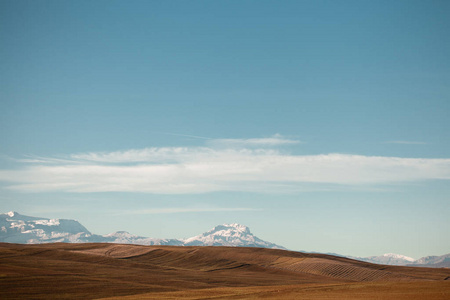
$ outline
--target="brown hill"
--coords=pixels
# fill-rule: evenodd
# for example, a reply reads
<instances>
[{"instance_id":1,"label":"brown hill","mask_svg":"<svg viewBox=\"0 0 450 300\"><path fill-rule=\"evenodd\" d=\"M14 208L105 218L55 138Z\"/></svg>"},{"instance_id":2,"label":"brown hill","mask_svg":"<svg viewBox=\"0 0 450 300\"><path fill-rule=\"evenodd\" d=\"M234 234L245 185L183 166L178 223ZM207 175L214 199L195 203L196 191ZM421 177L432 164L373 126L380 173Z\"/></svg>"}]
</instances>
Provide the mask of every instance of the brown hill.
<instances>
[{"instance_id":1,"label":"brown hill","mask_svg":"<svg viewBox=\"0 0 450 300\"><path fill-rule=\"evenodd\" d=\"M144 299L162 298L171 299L181 298L194 299L217 297L229 299L255 298L330 299L369 299L373 296L385 299L403 299L448 299L450 295L450 269L439 269L377 265L335 256L259 248L199 247L155 246L105 244L55 244L25 245L0 243L0 298L35 299L62 298L79 298L88 299L117 296Z\"/></svg>"}]
</instances>

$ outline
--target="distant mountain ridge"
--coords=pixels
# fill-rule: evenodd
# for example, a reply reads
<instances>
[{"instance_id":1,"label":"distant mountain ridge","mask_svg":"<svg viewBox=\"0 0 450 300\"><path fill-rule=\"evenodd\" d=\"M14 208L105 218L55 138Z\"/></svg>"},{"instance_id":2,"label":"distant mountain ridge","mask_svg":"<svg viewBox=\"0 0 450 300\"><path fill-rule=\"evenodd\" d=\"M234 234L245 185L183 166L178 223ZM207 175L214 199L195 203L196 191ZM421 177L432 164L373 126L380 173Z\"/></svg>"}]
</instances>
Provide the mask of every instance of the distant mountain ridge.
<instances>
[{"instance_id":1,"label":"distant mountain ridge","mask_svg":"<svg viewBox=\"0 0 450 300\"><path fill-rule=\"evenodd\" d=\"M404 265L411 264L415 262L415 259L413 258L398 254L392 253L387 253L379 256L361 257L349 257L351 258L363 261L380 264L395 265Z\"/></svg>"},{"instance_id":2,"label":"distant mountain ridge","mask_svg":"<svg viewBox=\"0 0 450 300\"><path fill-rule=\"evenodd\" d=\"M187 239L162 239L138 236L124 231L119 231L105 235L94 234L77 221L66 219L52 219L26 216L12 211L0 215L0 242L27 244L52 243L60 242L71 243L111 243L153 245L194 246L220 246L243 247L257 247L277 249L287 249L279 245L265 241L253 235L247 226L235 223L219 225L204 233ZM450 254L439 256L427 256L417 260L400 254L389 253L378 256L360 257L346 256L334 253L327 253L333 255L346 257L357 260L379 264L409 266L436 267L450 267Z\"/></svg>"},{"instance_id":3,"label":"distant mountain ridge","mask_svg":"<svg viewBox=\"0 0 450 300\"><path fill-rule=\"evenodd\" d=\"M442 267L446 268L450 268L450 253L445 255L437 256L431 256L423 257L413 262L412 264L408 264L408 265L415 266L431 266L438 267L442 268Z\"/></svg>"},{"instance_id":4,"label":"distant mountain ridge","mask_svg":"<svg viewBox=\"0 0 450 300\"><path fill-rule=\"evenodd\" d=\"M187 239L162 239L138 236L124 231L119 231L105 235L98 235L92 233L77 221L64 219L53 219L25 216L12 211L0 215L0 242L33 244L61 242L72 243L115 243L149 245L200 246L222 246L245 247L260 247L278 249L287 249L283 247L260 239L252 234L247 226L241 225L236 223L219 225L207 232Z\"/></svg>"},{"instance_id":5,"label":"distant mountain ridge","mask_svg":"<svg viewBox=\"0 0 450 300\"><path fill-rule=\"evenodd\" d=\"M372 263L389 265L408 266L430 267L443 268L450 268L450 254L447 254L439 256L429 256L420 258L416 260L410 257L398 254L390 253L379 256L362 257L358 257L346 256L349 258Z\"/></svg>"}]
</instances>

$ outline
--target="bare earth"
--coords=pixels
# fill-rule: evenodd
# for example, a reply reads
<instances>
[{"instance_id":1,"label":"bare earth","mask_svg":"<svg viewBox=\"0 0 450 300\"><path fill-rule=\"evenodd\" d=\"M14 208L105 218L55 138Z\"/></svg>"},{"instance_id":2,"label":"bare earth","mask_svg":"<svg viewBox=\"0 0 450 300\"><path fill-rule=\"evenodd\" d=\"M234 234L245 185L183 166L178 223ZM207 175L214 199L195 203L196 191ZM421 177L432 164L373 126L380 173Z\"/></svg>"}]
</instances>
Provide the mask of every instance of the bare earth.
<instances>
[{"instance_id":1,"label":"bare earth","mask_svg":"<svg viewBox=\"0 0 450 300\"><path fill-rule=\"evenodd\" d=\"M0 243L0 299L95 299L99 298L136 299L296 299L450 299L450 269L442 269L377 265L328 255L299 253L290 251L256 248L199 247L149 246L106 244L56 244L24 245Z\"/></svg>"}]
</instances>

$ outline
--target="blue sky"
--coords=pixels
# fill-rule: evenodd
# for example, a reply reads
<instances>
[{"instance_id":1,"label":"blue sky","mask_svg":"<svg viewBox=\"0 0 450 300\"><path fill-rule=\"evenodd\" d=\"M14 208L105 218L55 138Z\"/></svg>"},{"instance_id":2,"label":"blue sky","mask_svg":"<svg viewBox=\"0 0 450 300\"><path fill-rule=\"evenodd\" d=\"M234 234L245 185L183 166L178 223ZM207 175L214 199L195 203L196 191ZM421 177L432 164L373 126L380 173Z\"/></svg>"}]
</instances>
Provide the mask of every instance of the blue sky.
<instances>
[{"instance_id":1,"label":"blue sky","mask_svg":"<svg viewBox=\"0 0 450 300\"><path fill-rule=\"evenodd\" d=\"M449 253L450 172L450 5L448 1L118 1L0 1L0 210L53 218L76 218L93 232L105 234L119 229L145 236L179 238L193 236L221 223L238 222L249 226L256 235L294 250L322 251L364 256L393 252L416 257Z\"/></svg>"}]
</instances>

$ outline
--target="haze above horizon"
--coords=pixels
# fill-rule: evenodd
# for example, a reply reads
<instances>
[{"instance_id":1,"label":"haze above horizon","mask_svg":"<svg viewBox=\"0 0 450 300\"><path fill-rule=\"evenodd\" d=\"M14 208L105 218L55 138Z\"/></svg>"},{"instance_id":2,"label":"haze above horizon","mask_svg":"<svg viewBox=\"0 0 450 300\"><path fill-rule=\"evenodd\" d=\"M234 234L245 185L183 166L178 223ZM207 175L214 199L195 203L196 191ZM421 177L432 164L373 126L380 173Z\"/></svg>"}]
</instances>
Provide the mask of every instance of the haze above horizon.
<instances>
[{"instance_id":1,"label":"haze above horizon","mask_svg":"<svg viewBox=\"0 0 450 300\"><path fill-rule=\"evenodd\" d=\"M238 223L248 225L256 236L294 250L343 253L357 257L392 252L418 258L427 255L448 253L450 248L450 198L450 56L450 3L446 1L282 1L195 1L94 1L8 1L0 0L0 141L0 212L17 211L26 215L78 220L93 232L105 234L119 229L143 236L174 238L188 237L221 223Z\"/></svg>"}]
</instances>

